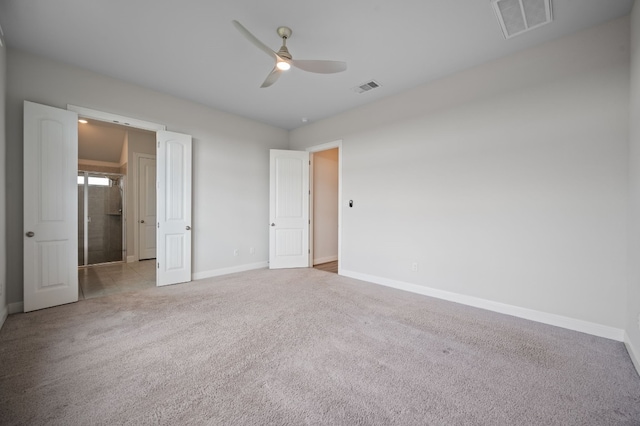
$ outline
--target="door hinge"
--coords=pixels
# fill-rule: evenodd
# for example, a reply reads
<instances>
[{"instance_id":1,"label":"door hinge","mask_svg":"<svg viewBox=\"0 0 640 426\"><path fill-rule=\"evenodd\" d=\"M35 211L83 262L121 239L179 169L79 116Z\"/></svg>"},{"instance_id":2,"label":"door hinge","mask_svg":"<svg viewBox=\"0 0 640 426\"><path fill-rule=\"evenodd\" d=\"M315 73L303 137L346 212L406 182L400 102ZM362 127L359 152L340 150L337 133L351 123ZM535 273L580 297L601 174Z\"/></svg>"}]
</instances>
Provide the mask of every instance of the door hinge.
<instances>
[{"instance_id":1,"label":"door hinge","mask_svg":"<svg viewBox=\"0 0 640 426\"><path fill-rule=\"evenodd\" d=\"M157 269L161 268L160 267L159 261L157 264Z\"/></svg>"},{"instance_id":2,"label":"door hinge","mask_svg":"<svg viewBox=\"0 0 640 426\"><path fill-rule=\"evenodd\" d=\"M310 225L311 223L310 218L308 222Z\"/></svg>"},{"instance_id":3,"label":"door hinge","mask_svg":"<svg viewBox=\"0 0 640 426\"><path fill-rule=\"evenodd\" d=\"M157 141L157 147L160 148L160 141Z\"/></svg>"},{"instance_id":4,"label":"door hinge","mask_svg":"<svg viewBox=\"0 0 640 426\"><path fill-rule=\"evenodd\" d=\"M310 254L310 249L308 249L308 253Z\"/></svg>"},{"instance_id":5,"label":"door hinge","mask_svg":"<svg viewBox=\"0 0 640 426\"><path fill-rule=\"evenodd\" d=\"M157 224L157 228L159 229L159 221Z\"/></svg>"}]
</instances>

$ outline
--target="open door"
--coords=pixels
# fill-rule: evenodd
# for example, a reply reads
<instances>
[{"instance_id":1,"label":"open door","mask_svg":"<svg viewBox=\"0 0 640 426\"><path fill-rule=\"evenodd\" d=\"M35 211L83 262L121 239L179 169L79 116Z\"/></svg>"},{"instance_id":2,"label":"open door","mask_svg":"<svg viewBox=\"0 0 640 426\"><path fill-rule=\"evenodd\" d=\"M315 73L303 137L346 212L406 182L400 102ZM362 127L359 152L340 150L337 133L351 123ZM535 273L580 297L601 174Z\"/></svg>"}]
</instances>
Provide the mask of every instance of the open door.
<instances>
[{"instance_id":1,"label":"open door","mask_svg":"<svg viewBox=\"0 0 640 426\"><path fill-rule=\"evenodd\" d=\"M26 312L78 301L77 248L78 229L77 222L78 198L77 189L77 113L25 101L24 107L24 311Z\"/></svg>"},{"instance_id":2,"label":"open door","mask_svg":"<svg viewBox=\"0 0 640 426\"><path fill-rule=\"evenodd\" d=\"M269 265L270 269L308 267L309 263L309 153L301 151L275 150L270 150L270 238Z\"/></svg>"},{"instance_id":3,"label":"open door","mask_svg":"<svg viewBox=\"0 0 640 426\"><path fill-rule=\"evenodd\" d=\"M77 251L78 247L78 205L77 182L78 143L77 112L60 109L25 101L24 110L24 312L78 301ZM157 273L157 285L164 285L191 281L191 203L192 145L191 136L159 130L153 123L140 122L143 128L150 128L157 132L158 153L157 158L157 211L156 234L158 266Z\"/></svg>"},{"instance_id":4,"label":"open door","mask_svg":"<svg viewBox=\"0 0 640 426\"><path fill-rule=\"evenodd\" d=\"M157 205L156 194L156 159L148 156L139 156L137 160L138 180L137 178L138 192L138 214L139 218L138 229L138 260L155 259L157 249L156 244L157 232L156 209Z\"/></svg>"},{"instance_id":5,"label":"open door","mask_svg":"<svg viewBox=\"0 0 640 426\"><path fill-rule=\"evenodd\" d=\"M192 167L192 136L166 131L157 131L157 138L157 275L157 285L160 286L191 281L191 189Z\"/></svg>"}]
</instances>

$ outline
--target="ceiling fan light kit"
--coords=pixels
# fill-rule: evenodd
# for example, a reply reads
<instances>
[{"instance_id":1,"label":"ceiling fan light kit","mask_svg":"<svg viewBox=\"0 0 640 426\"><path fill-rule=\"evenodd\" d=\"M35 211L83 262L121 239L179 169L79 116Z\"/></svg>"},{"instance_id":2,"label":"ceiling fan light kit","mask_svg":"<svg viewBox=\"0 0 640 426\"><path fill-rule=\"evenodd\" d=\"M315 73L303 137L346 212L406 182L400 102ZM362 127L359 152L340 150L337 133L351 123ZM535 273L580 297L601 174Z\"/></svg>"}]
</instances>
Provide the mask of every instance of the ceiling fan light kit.
<instances>
[{"instance_id":1,"label":"ceiling fan light kit","mask_svg":"<svg viewBox=\"0 0 640 426\"><path fill-rule=\"evenodd\" d=\"M290 69L291 67L291 66L288 62L284 61L278 61L276 65L277 68L283 71L286 71Z\"/></svg>"},{"instance_id":2,"label":"ceiling fan light kit","mask_svg":"<svg viewBox=\"0 0 640 426\"><path fill-rule=\"evenodd\" d=\"M241 33L253 44L275 60L275 64L273 69L260 87L265 88L270 86L276 82L282 72L288 70L292 66L307 72L326 74L342 72L346 70L347 64L341 61L313 60L294 60L286 45L286 41L292 34L292 30L284 26L278 27L276 31L278 35L282 40L282 45L279 50L275 52L259 40L237 21L231 21L236 28Z\"/></svg>"}]
</instances>

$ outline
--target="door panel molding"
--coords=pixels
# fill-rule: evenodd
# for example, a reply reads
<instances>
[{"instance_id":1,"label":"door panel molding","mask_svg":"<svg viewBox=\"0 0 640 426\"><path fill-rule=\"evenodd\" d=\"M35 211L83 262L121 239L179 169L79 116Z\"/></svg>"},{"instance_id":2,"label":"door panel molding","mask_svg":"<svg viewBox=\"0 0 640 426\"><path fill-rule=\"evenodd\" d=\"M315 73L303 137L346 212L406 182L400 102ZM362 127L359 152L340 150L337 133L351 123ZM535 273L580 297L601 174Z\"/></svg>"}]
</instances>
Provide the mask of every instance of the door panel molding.
<instances>
[{"instance_id":1,"label":"door panel molding","mask_svg":"<svg viewBox=\"0 0 640 426\"><path fill-rule=\"evenodd\" d=\"M30 311L78 301L77 251L78 225L77 164L78 151L77 140L77 113L25 101L24 106L24 248L24 312Z\"/></svg>"},{"instance_id":2,"label":"door panel molding","mask_svg":"<svg viewBox=\"0 0 640 426\"><path fill-rule=\"evenodd\" d=\"M276 150L272 149L270 153L270 207L269 228L270 232L269 245L269 269L309 267L309 153L304 151Z\"/></svg>"},{"instance_id":3,"label":"door panel molding","mask_svg":"<svg viewBox=\"0 0 640 426\"><path fill-rule=\"evenodd\" d=\"M156 207L157 201L156 186L156 156L148 154L140 154L134 153L136 168L135 174L137 193L135 201L136 213L137 218L135 227L137 239L136 250L136 255L138 260L152 259L156 257L157 246L156 233Z\"/></svg>"},{"instance_id":4,"label":"door panel molding","mask_svg":"<svg viewBox=\"0 0 640 426\"><path fill-rule=\"evenodd\" d=\"M192 136L160 130L157 134L157 207L156 211L157 219L157 285L161 286L191 281L191 232L192 164Z\"/></svg>"}]
</instances>

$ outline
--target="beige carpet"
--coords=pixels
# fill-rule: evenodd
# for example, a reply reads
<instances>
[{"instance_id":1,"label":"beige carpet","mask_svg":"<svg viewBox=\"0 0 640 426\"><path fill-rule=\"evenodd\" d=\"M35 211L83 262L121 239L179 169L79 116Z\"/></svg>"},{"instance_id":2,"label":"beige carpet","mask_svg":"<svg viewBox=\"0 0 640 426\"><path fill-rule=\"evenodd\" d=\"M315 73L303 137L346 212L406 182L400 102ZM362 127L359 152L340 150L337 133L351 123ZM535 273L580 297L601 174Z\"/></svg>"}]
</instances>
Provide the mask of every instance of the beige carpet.
<instances>
[{"instance_id":1,"label":"beige carpet","mask_svg":"<svg viewBox=\"0 0 640 426\"><path fill-rule=\"evenodd\" d=\"M445 425L640 425L640 381L621 343L357 281L313 269L275 271L260 270L173 286L103 297L36 312L9 316L0 334L0 422L4 425L226 424Z\"/></svg>"}]
</instances>

